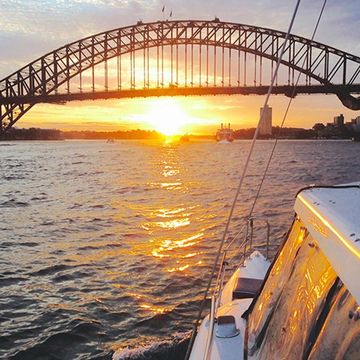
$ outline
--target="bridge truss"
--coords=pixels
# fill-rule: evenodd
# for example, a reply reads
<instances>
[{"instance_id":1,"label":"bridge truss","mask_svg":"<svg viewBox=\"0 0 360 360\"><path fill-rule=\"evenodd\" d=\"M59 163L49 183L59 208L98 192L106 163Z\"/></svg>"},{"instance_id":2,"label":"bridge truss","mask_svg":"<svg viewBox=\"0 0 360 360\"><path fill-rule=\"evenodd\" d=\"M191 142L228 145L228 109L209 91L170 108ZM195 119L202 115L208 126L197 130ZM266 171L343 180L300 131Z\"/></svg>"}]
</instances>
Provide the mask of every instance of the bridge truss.
<instances>
[{"instance_id":1,"label":"bridge truss","mask_svg":"<svg viewBox=\"0 0 360 360\"><path fill-rule=\"evenodd\" d=\"M37 103L62 103L74 100L159 96L241 94L266 94L286 33L266 28L223 22L216 19L212 21L162 21L151 23L139 22L135 25L104 32L68 44L37 59L0 81L0 132L8 130ZM337 95L345 106L354 110L360 110L360 101L353 94L360 93L360 58L329 46L291 34L287 44L276 83L274 93L292 96L298 94L329 93ZM296 79L299 73L303 74L301 84L294 90Z\"/></svg>"}]
</instances>

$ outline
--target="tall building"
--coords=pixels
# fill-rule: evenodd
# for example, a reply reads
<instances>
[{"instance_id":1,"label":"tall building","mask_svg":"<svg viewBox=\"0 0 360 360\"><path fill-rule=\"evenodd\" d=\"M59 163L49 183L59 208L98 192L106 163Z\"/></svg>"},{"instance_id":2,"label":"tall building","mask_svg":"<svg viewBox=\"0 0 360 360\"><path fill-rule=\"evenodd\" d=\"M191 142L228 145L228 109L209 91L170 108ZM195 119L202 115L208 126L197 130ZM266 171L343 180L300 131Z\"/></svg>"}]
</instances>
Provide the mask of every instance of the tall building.
<instances>
[{"instance_id":1,"label":"tall building","mask_svg":"<svg viewBox=\"0 0 360 360\"><path fill-rule=\"evenodd\" d=\"M272 108L266 105L266 106L264 109L263 118L259 128L259 135L263 135L267 136L272 135ZM260 108L260 118L263 111L263 108Z\"/></svg>"},{"instance_id":2,"label":"tall building","mask_svg":"<svg viewBox=\"0 0 360 360\"><path fill-rule=\"evenodd\" d=\"M344 115L342 114L338 115L340 116L335 116L334 119L334 125L338 127L342 127L344 124Z\"/></svg>"},{"instance_id":3,"label":"tall building","mask_svg":"<svg viewBox=\"0 0 360 360\"><path fill-rule=\"evenodd\" d=\"M353 129L356 131L354 132L360 133L360 116L358 116L354 119L352 119L352 123Z\"/></svg>"}]
</instances>

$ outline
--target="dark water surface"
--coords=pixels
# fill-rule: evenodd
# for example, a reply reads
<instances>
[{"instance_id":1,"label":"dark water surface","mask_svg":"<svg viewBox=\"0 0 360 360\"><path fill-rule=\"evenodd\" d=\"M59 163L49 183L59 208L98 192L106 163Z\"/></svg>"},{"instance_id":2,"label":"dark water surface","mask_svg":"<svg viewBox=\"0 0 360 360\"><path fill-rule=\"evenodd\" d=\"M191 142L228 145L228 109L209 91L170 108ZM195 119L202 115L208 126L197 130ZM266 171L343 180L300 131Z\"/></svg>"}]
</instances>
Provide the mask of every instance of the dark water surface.
<instances>
[{"instance_id":1,"label":"dark water surface","mask_svg":"<svg viewBox=\"0 0 360 360\"><path fill-rule=\"evenodd\" d=\"M218 144L209 141L177 144L125 141L108 144L104 142L67 141L63 142L12 142L10 147L0 143L0 208L1 212L0 235L0 359L110 359L115 349L128 347L137 349L123 352L122 358L142 359L146 358L179 359L183 350L184 333L190 329L213 260L250 142L242 141L231 144ZM255 214L269 218L272 225L272 241L276 245L291 222L294 196L298 189L309 184L336 184L360 180L360 144L343 141L284 141L279 144ZM260 140L237 207L231 232L237 231L252 199L272 143Z\"/></svg>"}]
</instances>

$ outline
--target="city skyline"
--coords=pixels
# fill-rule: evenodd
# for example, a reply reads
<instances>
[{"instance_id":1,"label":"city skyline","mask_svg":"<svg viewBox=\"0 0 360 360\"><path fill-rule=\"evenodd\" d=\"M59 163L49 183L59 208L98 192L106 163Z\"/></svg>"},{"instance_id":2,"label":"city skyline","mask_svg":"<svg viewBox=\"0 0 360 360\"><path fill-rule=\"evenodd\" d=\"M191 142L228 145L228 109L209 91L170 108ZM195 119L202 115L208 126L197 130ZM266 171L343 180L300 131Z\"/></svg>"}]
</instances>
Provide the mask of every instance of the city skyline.
<instances>
[{"instance_id":1,"label":"city skyline","mask_svg":"<svg viewBox=\"0 0 360 360\"><path fill-rule=\"evenodd\" d=\"M264 102L264 96L218 96L216 97L188 97L99 101L93 102L72 102L65 105L38 104L16 125L22 127L54 127L62 129L87 129L95 127L99 130L124 130L132 128L155 129L165 133L180 132L208 133L214 131L220 122L230 122L240 129L255 126L258 120L258 110ZM173 12L172 19L189 18L186 2L179 4L172 1L159 2L129 1L72 0L68 2L39 0L27 2L21 1L3 1L4 21L0 30L0 40L8 50L2 57L0 64L0 78L5 77L22 66L49 51L77 39L103 30L136 23L140 18L144 21L160 20L169 16L169 11ZM243 0L238 4L230 0L219 10L215 1L207 2L207 10L203 9L203 1L192 3L191 18L200 18L213 19L215 14L222 20L246 23L282 30L287 29L289 17L295 3L279 1L276 11L279 15L270 22L266 20L266 14L275 11L269 4L261 10L262 2L254 2ZM354 15L360 6L356 1L350 1L346 11L334 2L329 1L316 37L317 41L328 44L345 51L356 54L360 52L359 46L355 40L356 36L349 38L340 25L346 24L355 34L359 32ZM335 95L318 95L314 96L298 95L294 101L286 125L297 127L311 127L314 122L329 122L334 115L342 112L347 119L356 117L357 112L345 109ZM304 0L292 32L309 38L321 5L320 1L313 3ZM280 124L288 98L278 95L271 98L271 105L273 109L273 122L275 126ZM159 119L162 115L170 111L174 116L170 126L166 117ZM165 5L166 9L164 16L160 10Z\"/></svg>"}]
</instances>

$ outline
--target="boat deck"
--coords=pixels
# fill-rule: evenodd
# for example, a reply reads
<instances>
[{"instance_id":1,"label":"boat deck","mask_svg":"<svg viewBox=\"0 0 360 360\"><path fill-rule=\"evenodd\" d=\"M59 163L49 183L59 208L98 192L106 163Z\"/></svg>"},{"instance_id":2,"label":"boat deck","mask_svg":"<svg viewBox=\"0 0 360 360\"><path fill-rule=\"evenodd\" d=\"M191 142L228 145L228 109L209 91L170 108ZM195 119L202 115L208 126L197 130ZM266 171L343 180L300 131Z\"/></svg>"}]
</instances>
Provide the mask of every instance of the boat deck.
<instances>
[{"instance_id":1,"label":"boat deck","mask_svg":"<svg viewBox=\"0 0 360 360\"><path fill-rule=\"evenodd\" d=\"M243 358L244 340L246 326L246 322L242 317L243 313L247 310L252 301L256 291L254 285L259 286L264 278L271 263L258 251L254 251L246 260L243 266L240 266L234 273L223 289L220 305L216 314L218 321L215 325L212 337L212 343L209 354L208 360L218 360L222 359L231 360L238 360ZM210 324L210 319L208 315L203 321L199 329L193 348L190 359L195 360L204 359L208 340ZM232 337L219 337L218 335L222 330L218 328L224 325L218 320L224 317L230 317L234 318L235 322L235 326L238 331ZM247 279L246 281L251 287L244 288L244 281L239 289L239 286L243 279ZM241 299L236 299L237 296L241 296Z\"/></svg>"}]
</instances>

